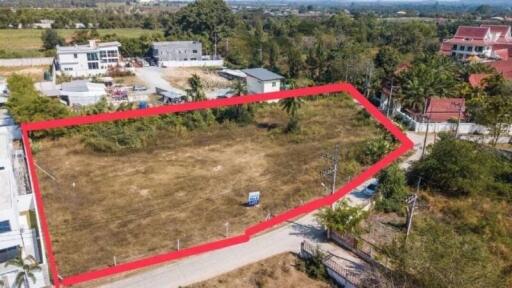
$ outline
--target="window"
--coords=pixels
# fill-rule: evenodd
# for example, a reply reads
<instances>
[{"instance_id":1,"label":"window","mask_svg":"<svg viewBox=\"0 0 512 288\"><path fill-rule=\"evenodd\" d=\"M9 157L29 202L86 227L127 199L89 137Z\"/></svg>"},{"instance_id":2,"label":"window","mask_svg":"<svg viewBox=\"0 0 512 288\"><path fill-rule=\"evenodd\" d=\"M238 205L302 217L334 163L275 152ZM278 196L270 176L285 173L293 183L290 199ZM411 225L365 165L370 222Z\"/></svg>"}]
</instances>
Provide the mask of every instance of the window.
<instances>
[{"instance_id":1,"label":"window","mask_svg":"<svg viewBox=\"0 0 512 288\"><path fill-rule=\"evenodd\" d=\"M484 51L483 50L483 47L481 46L477 46L476 48L475 46L475 51L480 52Z\"/></svg>"},{"instance_id":2,"label":"window","mask_svg":"<svg viewBox=\"0 0 512 288\"><path fill-rule=\"evenodd\" d=\"M117 57L117 51L115 50L109 50L108 53L108 57Z\"/></svg>"},{"instance_id":3,"label":"window","mask_svg":"<svg viewBox=\"0 0 512 288\"><path fill-rule=\"evenodd\" d=\"M456 44L452 46L452 50L457 50L457 45Z\"/></svg>"},{"instance_id":4,"label":"window","mask_svg":"<svg viewBox=\"0 0 512 288\"><path fill-rule=\"evenodd\" d=\"M464 51L465 50L465 46L460 45L462 46L459 47L460 51Z\"/></svg>"},{"instance_id":5,"label":"window","mask_svg":"<svg viewBox=\"0 0 512 288\"><path fill-rule=\"evenodd\" d=\"M77 59L77 55L78 54L74 53L74 58Z\"/></svg>"},{"instance_id":6,"label":"window","mask_svg":"<svg viewBox=\"0 0 512 288\"><path fill-rule=\"evenodd\" d=\"M198 59L196 58L191 58L190 60L194 61Z\"/></svg>"},{"instance_id":7,"label":"window","mask_svg":"<svg viewBox=\"0 0 512 288\"><path fill-rule=\"evenodd\" d=\"M198 51L196 50L192 50L192 53L198 53Z\"/></svg>"},{"instance_id":8,"label":"window","mask_svg":"<svg viewBox=\"0 0 512 288\"><path fill-rule=\"evenodd\" d=\"M73 71L73 68L71 67L68 67L64 68L64 71Z\"/></svg>"},{"instance_id":9,"label":"window","mask_svg":"<svg viewBox=\"0 0 512 288\"><path fill-rule=\"evenodd\" d=\"M100 69L99 68L98 63L96 62L89 62L88 64L88 68L92 70Z\"/></svg>"},{"instance_id":10,"label":"window","mask_svg":"<svg viewBox=\"0 0 512 288\"><path fill-rule=\"evenodd\" d=\"M468 51L472 52L473 50L473 46L469 46L467 47L467 51Z\"/></svg>"},{"instance_id":11,"label":"window","mask_svg":"<svg viewBox=\"0 0 512 288\"><path fill-rule=\"evenodd\" d=\"M5 249L1 249L0 252L0 263L2 263L12 259L16 258L18 254L18 248L17 246L13 246Z\"/></svg>"},{"instance_id":12,"label":"window","mask_svg":"<svg viewBox=\"0 0 512 288\"><path fill-rule=\"evenodd\" d=\"M277 86L277 82L273 81L272 83L272 87L276 87Z\"/></svg>"},{"instance_id":13,"label":"window","mask_svg":"<svg viewBox=\"0 0 512 288\"><path fill-rule=\"evenodd\" d=\"M10 232L11 231L11 227L10 222L9 220L4 220L6 221L0 221L0 233Z\"/></svg>"},{"instance_id":14,"label":"window","mask_svg":"<svg viewBox=\"0 0 512 288\"><path fill-rule=\"evenodd\" d=\"M108 63L116 63L117 61L117 59L113 58L115 59L108 59Z\"/></svg>"},{"instance_id":15,"label":"window","mask_svg":"<svg viewBox=\"0 0 512 288\"><path fill-rule=\"evenodd\" d=\"M100 51L100 58L106 58L107 56L107 52L105 51Z\"/></svg>"},{"instance_id":16,"label":"window","mask_svg":"<svg viewBox=\"0 0 512 288\"><path fill-rule=\"evenodd\" d=\"M96 53L87 53L87 60L89 61L93 61L98 60L98 54Z\"/></svg>"}]
</instances>

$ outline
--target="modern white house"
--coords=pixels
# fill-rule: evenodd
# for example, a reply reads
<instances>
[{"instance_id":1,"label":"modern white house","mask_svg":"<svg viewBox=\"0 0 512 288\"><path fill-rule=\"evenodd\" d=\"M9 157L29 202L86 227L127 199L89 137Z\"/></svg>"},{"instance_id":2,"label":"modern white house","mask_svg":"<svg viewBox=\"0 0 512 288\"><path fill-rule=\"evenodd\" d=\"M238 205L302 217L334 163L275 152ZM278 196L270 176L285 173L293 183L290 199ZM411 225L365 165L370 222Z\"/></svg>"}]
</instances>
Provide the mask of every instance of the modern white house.
<instances>
[{"instance_id":1,"label":"modern white house","mask_svg":"<svg viewBox=\"0 0 512 288\"><path fill-rule=\"evenodd\" d=\"M103 98L107 96L105 85L102 83L93 83L86 80L76 80L70 82L62 83L59 90L60 94L60 99L66 102L70 106L79 106L95 104Z\"/></svg>"},{"instance_id":2,"label":"modern white house","mask_svg":"<svg viewBox=\"0 0 512 288\"><path fill-rule=\"evenodd\" d=\"M116 41L112 42L97 43L95 40L90 40L88 44L84 45L64 46L57 46L56 56L54 64L55 72L75 77L86 77L105 74L108 72L109 67L114 67L122 64L119 52L120 43Z\"/></svg>"},{"instance_id":3,"label":"modern white house","mask_svg":"<svg viewBox=\"0 0 512 288\"><path fill-rule=\"evenodd\" d=\"M47 276L47 266L40 238L39 224L36 215L36 208L28 176L23 150L14 145L14 140L19 136L17 130L16 126L1 126L0 131L0 242L0 280L4 282L2 287L15 287L15 280L17 275L23 271L20 267L12 266L6 266L5 262L18 256L20 250L22 257L33 256L42 269L34 274L36 279L35 283L30 280L30 287L49 287L49 280Z\"/></svg>"},{"instance_id":4,"label":"modern white house","mask_svg":"<svg viewBox=\"0 0 512 288\"><path fill-rule=\"evenodd\" d=\"M280 75L263 68L254 68L250 69L245 69L241 71L246 74L247 89L249 94L253 94L262 93L275 92L280 91L281 87L281 81L285 78Z\"/></svg>"}]
</instances>

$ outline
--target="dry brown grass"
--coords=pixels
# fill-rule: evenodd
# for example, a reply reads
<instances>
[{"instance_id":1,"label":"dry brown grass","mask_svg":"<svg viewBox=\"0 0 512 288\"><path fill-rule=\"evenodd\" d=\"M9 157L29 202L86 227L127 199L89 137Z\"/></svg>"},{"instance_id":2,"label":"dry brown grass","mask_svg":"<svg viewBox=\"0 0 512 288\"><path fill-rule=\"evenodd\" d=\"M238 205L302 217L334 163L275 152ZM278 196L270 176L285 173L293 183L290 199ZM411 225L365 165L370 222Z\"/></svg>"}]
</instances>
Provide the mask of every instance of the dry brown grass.
<instances>
[{"instance_id":1,"label":"dry brown grass","mask_svg":"<svg viewBox=\"0 0 512 288\"><path fill-rule=\"evenodd\" d=\"M299 288L327 288L332 286L327 283L309 278L306 274L298 269L296 264L298 260L297 256L291 253L284 253L238 269L212 279L186 287L191 288L257 288L261 287L270 288L292 287Z\"/></svg>"},{"instance_id":2,"label":"dry brown grass","mask_svg":"<svg viewBox=\"0 0 512 288\"><path fill-rule=\"evenodd\" d=\"M188 80L194 74L200 77L202 83L205 90L212 90L222 88L227 88L230 86L230 82L226 79L218 75L215 71L211 69L192 67L186 67L182 68L165 68L165 79L171 83L171 85L182 90L189 89Z\"/></svg>"},{"instance_id":3,"label":"dry brown grass","mask_svg":"<svg viewBox=\"0 0 512 288\"><path fill-rule=\"evenodd\" d=\"M36 154L37 163L57 178L56 182L39 171L40 180L55 254L61 275L65 276L111 265L113 256L122 262L175 249L177 239L181 240L181 248L225 237L225 223L229 221L231 234L241 233L247 226L264 220L268 213L277 214L311 199L324 195L319 172L327 163L319 156L339 143L343 149L342 168L339 176L340 182L362 169L353 160L353 152L361 142L380 133L375 125L361 126L354 120L358 109L346 96L306 102L300 112L302 131L295 135L282 134L281 130L287 120L286 114L275 104L258 109L256 120L258 124L241 127L231 124L221 125L177 135L167 131L162 131L157 146L144 152L135 152L123 155L107 155L92 152L82 146L78 137L40 142L41 151ZM258 208L246 208L244 204L249 191L262 191L262 201ZM278 128L267 130L267 124L276 124Z\"/></svg>"},{"instance_id":4,"label":"dry brown grass","mask_svg":"<svg viewBox=\"0 0 512 288\"><path fill-rule=\"evenodd\" d=\"M47 65L41 65L43 66L21 67L0 67L0 76L4 77L8 77L14 74L18 74L27 76L31 77L34 81L42 81L44 78L44 72L49 69Z\"/></svg>"}]
</instances>

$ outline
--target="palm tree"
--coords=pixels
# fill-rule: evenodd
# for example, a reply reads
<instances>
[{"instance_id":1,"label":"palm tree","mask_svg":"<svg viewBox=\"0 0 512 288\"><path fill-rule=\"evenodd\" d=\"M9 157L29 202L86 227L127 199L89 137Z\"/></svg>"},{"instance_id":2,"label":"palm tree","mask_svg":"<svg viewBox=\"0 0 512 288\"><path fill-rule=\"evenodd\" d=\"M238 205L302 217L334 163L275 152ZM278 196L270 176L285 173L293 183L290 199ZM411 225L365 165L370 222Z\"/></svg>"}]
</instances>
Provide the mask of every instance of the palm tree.
<instances>
[{"instance_id":1,"label":"palm tree","mask_svg":"<svg viewBox=\"0 0 512 288\"><path fill-rule=\"evenodd\" d=\"M297 115L298 111L304 102L305 101L301 98L297 97L293 97L289 98L286 98L279 101L279 103L282 109L286 112L287 112L290 117L290 119L297 119Z\"/></svg>"},{"instance_id":2,"label":"palm tree","mask_svg":"<svg viewBox=\"0 0 512 288\"><path fill-rule=\"evenodd\" d=\"M15 280L15 284L17 288L21 288L22 286L26 288L30 287L29 279L31 279L33 283L36 283L36 279L33 273L41 270L41 269L35 258L31 255L26 256L28 257L23 258L21 254L21 250L19 250L18 256L15 258L10 260L5 263L5 267L14 266L20 268L21 270L17 275Z\"/></svg>"},{"instance_id":3,"label":"palm tree","mask_svg":"<svg viewBox=\"0 0 512 288\"><path fill-rule=\"evenodd\" d=\"M189 100L196 101L201 101L206 99L206 96L203 90L203 88L200 77L196 74L193 74L191 78L188 79L188 83L190 87L191 88L186 90L187 94L187 98L189 98Z\"/></svg>"},{"instance_id":4,"label":"palm tree","mask_svg":"<svg viewBox=\"0 0 512 288\"><path fill-rule=\"evenodd\" d=\"M231 85L230 90L230 91L233 95L234 96L241 96L247 94L247 86L245 81L240 81L242 80L238 79Z\"/></svg>"}]
</instances>

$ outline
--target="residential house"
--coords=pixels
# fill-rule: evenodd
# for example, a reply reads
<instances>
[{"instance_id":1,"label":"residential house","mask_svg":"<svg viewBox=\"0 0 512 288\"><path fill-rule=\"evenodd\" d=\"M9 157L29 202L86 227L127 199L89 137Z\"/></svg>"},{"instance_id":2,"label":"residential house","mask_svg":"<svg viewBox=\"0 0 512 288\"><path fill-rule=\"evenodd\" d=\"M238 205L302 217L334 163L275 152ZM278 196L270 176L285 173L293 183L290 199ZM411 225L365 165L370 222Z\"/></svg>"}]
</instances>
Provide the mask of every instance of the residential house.
<instances>
[{"instance_id":1,"label":"residential house","mask_svg":"<svg viewBox=\"0 0 512 288\"><path fill-rule=\"evenodd\" d=\"M3 287L14 287L15 280L18 274L23 271L18 267L12 266L6 266L4 263L11 259L15 258L20 251L23 258L29 255L33 256L40 265L43 270L34 272L36 280L34 284L31 279L30 287L48 287L49 283L49 279L46 275L47 266L42 243L40 243L40 226L36 216L36 208L28 176L24 154L22 149L15 147L14 142L19 135L15 126L2 126L0 129L0 188L0 232L0 278L3 282Z\"/></svg>"},{"instance_id":2,"label":"residential house","mask_svg":"<svg viewBox=\"0 0 512 288\"><path fill-rule=\"evenodd\" d=\"M253 68L251 69L245 69L241 71L246 74L247 90L249 91L247 92L252 94L273 92L280 91L281 87L281 81L285 78L280 75L263 68Z\"/></svg>"},{"instance_id":3,"label":"residential house","mask_svg":"<svg viewBox=\"0 0 512 288\"><path fill-rule=\"evenodd\" d=\"M152 59L158 66L167 67L183 67L206 66L222 66L224 61L216 55L212 56L207 55L203 55L202 43L197 41L166 41L164 42L153 42L151 46L150 53Z\"/></svg>"},{"instance_id":4,"label":"residential house","mask_svg":"<svg viewBox=\"0 0 512 288\"><path fill-rule=\"evenodd\" d=\"M94 83L84 80L76 80L66 83L62 83L59 91L60 93L60 99L67 103L70 106L79 106L95 104L103 98L107 96L107 92L103 83Z\"/></svg>"},{"instance_id":5,"label":"residential house","mask_svg":"<svg viewBox=\"0 0 512 288\"><path fill-rule=\"evenodd\" d=\"M512 44L511 27L506 25L482 25L480 26L459 26L454 36L450 39L443 41L440 52L446 55L450 55L462 60L472 57L473 58L499 60L506 60L512 56Z\"/></svg>"},{"instance_id":6,"label":"residential house","mask_svg":"<svg viewBox=\"0 0 512 288\"><path fill-rule=\"evenodd\" d=\"M122 66L121 58L119 54L119 48L121 45L118 41L110 42L98 43L94 40L90 40L88 44L84 45L64 46L57 46L55 65L56 73L64 74L74 77L86 77L105 74L107 73L110 67Z\"/></svg>"}]
</instances>

